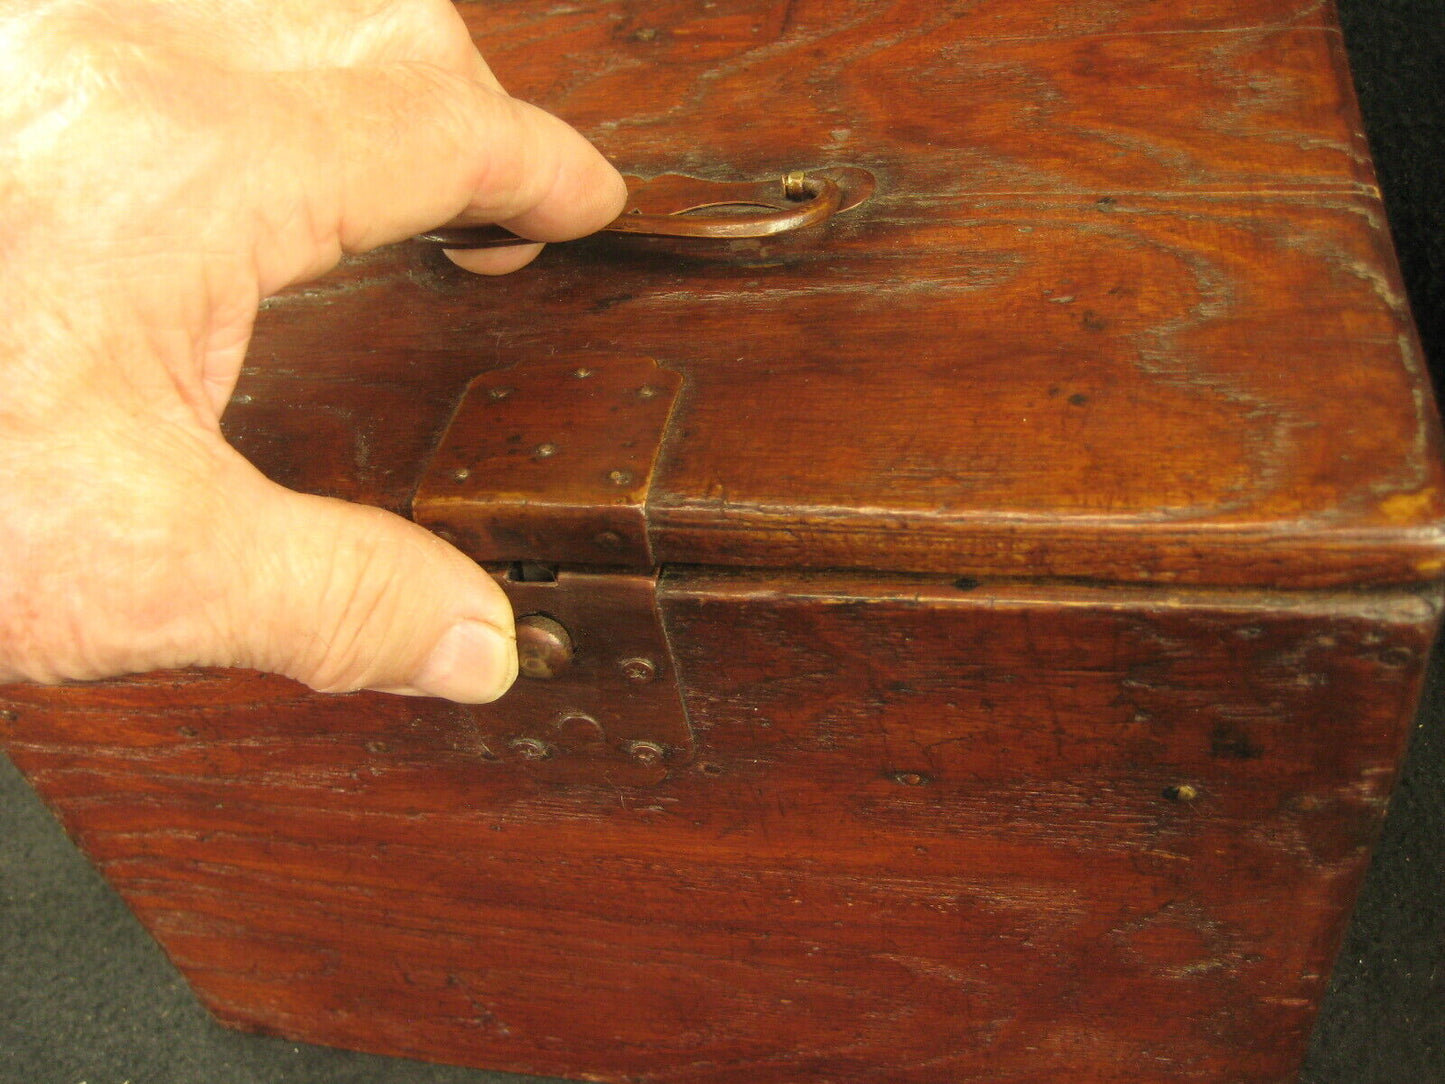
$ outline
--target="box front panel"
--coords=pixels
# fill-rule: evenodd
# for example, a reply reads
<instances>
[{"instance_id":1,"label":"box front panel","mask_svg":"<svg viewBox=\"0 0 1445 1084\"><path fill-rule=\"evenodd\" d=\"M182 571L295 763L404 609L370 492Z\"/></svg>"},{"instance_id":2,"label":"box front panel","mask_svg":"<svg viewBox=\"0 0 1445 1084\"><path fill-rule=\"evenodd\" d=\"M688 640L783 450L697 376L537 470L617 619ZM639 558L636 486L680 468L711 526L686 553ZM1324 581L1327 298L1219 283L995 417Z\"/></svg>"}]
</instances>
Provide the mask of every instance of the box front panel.
<instances>
[{"instance_id":1,"label":"box front panel","mask_svg":"<svg viewBox=\"0 0 1445 1084\"><path fill-rule=\"evenodd\" d=\"M669 575L662 603L697 740L697 756L654 787L555 782L521 761L487 758L478 737L488 709L375 694L323 698L279 679L237 673L175 674L78 690L6 689L2 725L8 750L222 1020L289 1036L392 1054L569 1076L641 1082L1279 1081L1294 1067L1383 807L1414 705L1437 603L1410 593L1304 596L981 586L917 580Z\"/></svg>"}]
</instances>

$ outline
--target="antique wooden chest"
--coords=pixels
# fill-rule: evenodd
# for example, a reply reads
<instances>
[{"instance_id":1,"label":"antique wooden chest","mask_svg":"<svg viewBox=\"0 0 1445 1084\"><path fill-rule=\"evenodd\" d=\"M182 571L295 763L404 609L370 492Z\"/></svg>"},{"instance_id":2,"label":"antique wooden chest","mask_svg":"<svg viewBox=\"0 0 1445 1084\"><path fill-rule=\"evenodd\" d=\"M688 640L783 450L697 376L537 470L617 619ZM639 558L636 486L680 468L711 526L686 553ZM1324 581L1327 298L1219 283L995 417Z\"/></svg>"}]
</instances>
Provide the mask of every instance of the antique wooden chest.
<instances>
[{"instance_id":1,"label":"antique wooden chest","mask_svg":"<svg viewBox=\"0 0 1445 1084\"><path fill-rule=\"evenodd\" d=\"M498 705L476 708L376 694L328 697L252 672L178 672L81 687L0 690L4 746L222 1021L300 1039L413 1057L586 1079L687 1084L1277 1082L1293 1076L1400 759L1439 611L1445 548L1438 427L1396 270L1331 8L1315 0L512 0L462 9L504 83L582 127L628 172L744 181L841 166L870 171L878 188L861 206L771 239L710 241L604 236L553 248L528 270L495 282L466 276L421 243L382 250L268 304L227 423L232 440L277 481L414 515L496 570L529 630L528 676Z\"/></svg>"}]
</instances>

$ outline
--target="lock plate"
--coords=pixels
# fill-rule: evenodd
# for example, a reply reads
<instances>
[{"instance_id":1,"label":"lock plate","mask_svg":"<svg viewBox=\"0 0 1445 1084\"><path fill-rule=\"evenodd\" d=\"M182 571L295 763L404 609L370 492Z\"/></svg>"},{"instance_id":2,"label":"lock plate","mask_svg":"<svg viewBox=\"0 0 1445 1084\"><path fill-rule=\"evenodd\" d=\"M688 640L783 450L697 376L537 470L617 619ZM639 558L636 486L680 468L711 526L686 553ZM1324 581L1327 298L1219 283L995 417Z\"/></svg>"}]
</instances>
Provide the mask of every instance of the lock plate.
<instances>
[{"instance_id":1,"label":"lock plate","mask_svg":"<svg viewBox=\"0 0 1445 1084\"><path fill-rule=\"evenodd\" d=\"M632 786L653 785L694 758L694 743L656 601L657 574L544 571L540 580L516 567L490 570L508 596L518 617L541 615L565 628L572 649L569 664L551 677L519 677L512 690L495 704L474 709L486 755L559 782Z\"/></svg>"}]
</instances>

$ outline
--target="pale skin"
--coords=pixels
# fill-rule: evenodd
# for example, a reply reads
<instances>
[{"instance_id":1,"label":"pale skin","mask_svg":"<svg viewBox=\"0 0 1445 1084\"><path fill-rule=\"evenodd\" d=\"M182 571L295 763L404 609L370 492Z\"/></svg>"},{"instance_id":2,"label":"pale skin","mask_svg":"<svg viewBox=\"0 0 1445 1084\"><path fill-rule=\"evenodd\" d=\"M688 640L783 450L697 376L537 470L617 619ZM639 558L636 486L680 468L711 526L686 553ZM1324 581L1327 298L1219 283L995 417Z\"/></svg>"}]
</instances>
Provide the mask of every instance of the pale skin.
<instances>
[{"instance_id":1,"label":"pale skin","mask_svg":"<svg viewBox=\"0 0 1445 1084\"><path fill-rule=\"evenodd\" d=\"M447 0L0 0L0 605L0 681L62 682L189 665L250 667L286 675L326 692L371 689L481 703L502 695L517 671L510 610L502 594L473 562L424 530L384 511L289 491L267 480L225 442L218 423L238 377L261 298L325 272L342 256L406 238L447 221L496 222L539 242L589 234L620 213L625 193L619 174L571 127L503 92ZM535 257L540 245L453 256L470 271L513 272Z\"/></svg>"}]
</instances>

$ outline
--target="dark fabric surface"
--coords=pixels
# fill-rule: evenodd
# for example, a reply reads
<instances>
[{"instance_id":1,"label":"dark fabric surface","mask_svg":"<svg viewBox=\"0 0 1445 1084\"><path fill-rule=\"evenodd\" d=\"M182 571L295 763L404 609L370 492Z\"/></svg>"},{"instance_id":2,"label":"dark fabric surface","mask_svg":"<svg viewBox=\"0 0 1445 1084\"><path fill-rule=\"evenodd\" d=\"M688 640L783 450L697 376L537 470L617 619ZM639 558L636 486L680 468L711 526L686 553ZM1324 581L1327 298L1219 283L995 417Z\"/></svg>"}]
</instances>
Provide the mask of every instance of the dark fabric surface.
<instances>
[{"instance_id":1,"label":"dark fabric surface","mask_svg":"<svg viewBox=\"0 0 1445 1084\"><path fill-rule=\"evenodd\" d=\"M1445 652L1437 650L1411 753L1320 1015L1303 1079L1308 1084L1436 1084L1445 1080ZM1445 116L1445 0L1340 0L1339 7L1358 92L1406 283L1438 394L1445 389Z\"/></svg>"},{"instance_id":2,"label":"dark fabric surface","mask_svg":"<svg viewBox=\"0 0 1445 1084\"><path fill-rule=\"evenodd\" d=\"M190 996L183 982L113 893L80 857L7 761L0 760L0 1084L452 1084L516 1084L525 1078L397 1061L241 1035L215 1026ZM1445 656L1438 652L1411 754L1321 1016L1302 1081L1306 1084L1432 1084L1445 1081L1445 694ZM1437 386L1445 386L1445 62L1445 0L1339 0L1347 40L1405 277Z\"/></svg>"}]
</instances>

